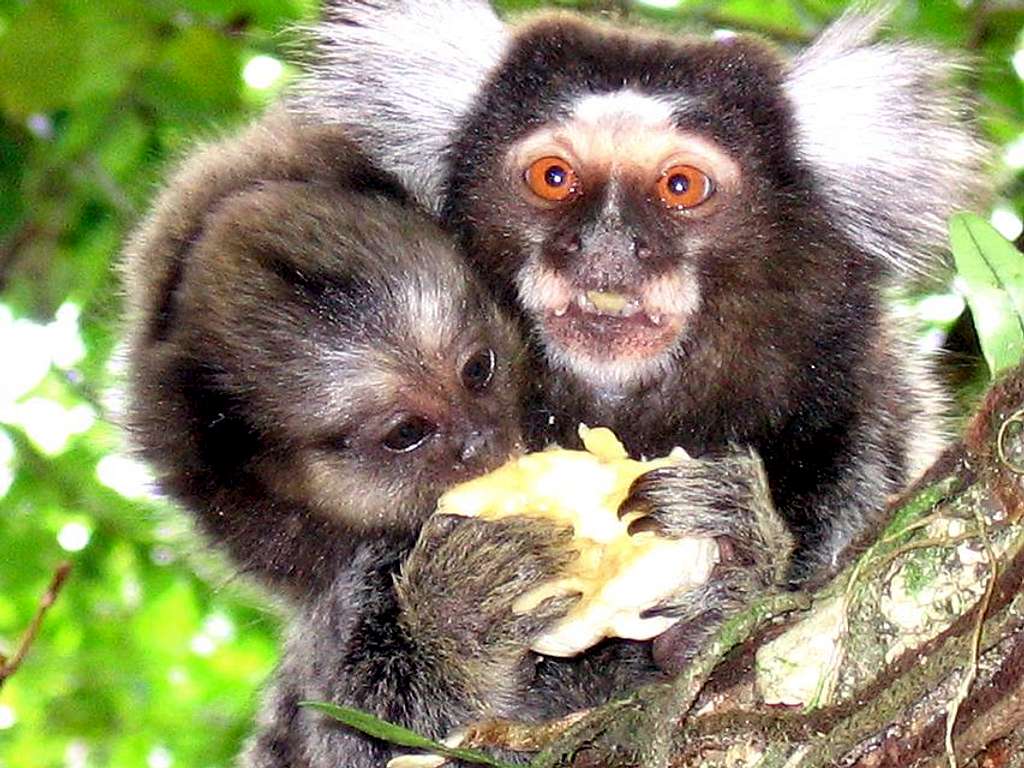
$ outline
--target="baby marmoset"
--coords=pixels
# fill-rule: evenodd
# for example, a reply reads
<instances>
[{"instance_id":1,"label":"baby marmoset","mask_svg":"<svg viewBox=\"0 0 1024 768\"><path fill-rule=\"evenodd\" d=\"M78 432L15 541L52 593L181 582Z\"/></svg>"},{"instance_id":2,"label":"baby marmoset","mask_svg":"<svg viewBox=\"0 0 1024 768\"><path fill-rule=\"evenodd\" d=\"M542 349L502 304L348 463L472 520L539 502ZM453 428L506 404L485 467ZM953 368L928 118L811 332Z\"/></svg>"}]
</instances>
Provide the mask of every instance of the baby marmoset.
<instances>
[{"instance_id":1,"label":"baby marmoset","mask_svg":"<svg viewBox=\"0 0 1024 768\"><path fill-rule=\"evenodd\" d=\"M413 538L442 490L503 462L517 442L518 344L510 328L470 278L443 234L408 202L394 181L372 167L336 129L299 126L284 115L274 115L234 138L197 151L174 178L128 247L126 267L130 305L131 431L144 457L155 466L162 489L194 511L203 530L229 550L240 566L300 595L334 579L333 568L365 540Z\"/></svg>"}]
</instances>

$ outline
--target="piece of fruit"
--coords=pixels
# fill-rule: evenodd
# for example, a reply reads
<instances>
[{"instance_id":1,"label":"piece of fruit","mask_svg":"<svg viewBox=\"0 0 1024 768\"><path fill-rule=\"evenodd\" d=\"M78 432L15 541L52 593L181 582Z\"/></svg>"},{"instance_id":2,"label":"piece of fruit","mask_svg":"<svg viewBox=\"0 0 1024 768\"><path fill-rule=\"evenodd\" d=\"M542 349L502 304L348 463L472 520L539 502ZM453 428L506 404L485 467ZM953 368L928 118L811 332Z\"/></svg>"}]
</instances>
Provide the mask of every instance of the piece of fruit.
<instances>
[{"instance_id":1,"label":"piece of fruit","mask_svg":"<svg viewBox=\"0 0 1024 768\"><path fill-rule=\"evenodd\" d=\"M627 527L638 516L634 513L619 519L618 509L636 478L650 470L688 460L685 452L676 448L669 456L649 461L632 460L611 431L605 428L590 429L581 425L580 432L586 451L553 449L521 456L489 474L453 488L439 499L438 513L493 519L518 515L547 518L574 527L577 558L569 564L564 577L541 586L522 596L513 608L525 613L549 597L580 592L581 598L568 615L535 641L532 648L539 653L561 657L574 655L608 637L648 640L666 630L675 620L668 617L641 618L640 614L677 592L706 582L719 558L719 548L712 538L668 539L646 531L629 536Z\"/></svg>"}]
</instances>

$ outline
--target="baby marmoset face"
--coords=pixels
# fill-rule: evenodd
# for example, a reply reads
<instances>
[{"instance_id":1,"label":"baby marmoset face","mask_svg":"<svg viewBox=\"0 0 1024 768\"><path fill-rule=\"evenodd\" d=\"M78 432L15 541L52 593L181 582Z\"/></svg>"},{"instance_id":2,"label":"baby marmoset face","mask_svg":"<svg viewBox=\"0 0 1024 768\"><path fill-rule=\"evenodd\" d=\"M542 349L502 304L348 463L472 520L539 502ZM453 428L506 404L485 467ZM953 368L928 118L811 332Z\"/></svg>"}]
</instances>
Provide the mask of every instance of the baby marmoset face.
<instances>
[{"instance_id":1,"label":"baby marmoset face","mask_svg":"<svg viewBox=\"0 0 1024 768\"><path fill-rule=\"evenodd\" d=\"M178 304L199 311L179 328L192 360L203 362L191 371L209 410L210 436L224 419L223 440L202 440L206 452L224 451L218 460L244 461L275 497L300 502L360 533L378 529L415 531L445 488L500 465L519 444L517 336L466 269L447 238L424 214L392 200L340 190L325 184L281 181L260 184L226 199L209 218L183 278Z\"/></svg>"}]
</instances>

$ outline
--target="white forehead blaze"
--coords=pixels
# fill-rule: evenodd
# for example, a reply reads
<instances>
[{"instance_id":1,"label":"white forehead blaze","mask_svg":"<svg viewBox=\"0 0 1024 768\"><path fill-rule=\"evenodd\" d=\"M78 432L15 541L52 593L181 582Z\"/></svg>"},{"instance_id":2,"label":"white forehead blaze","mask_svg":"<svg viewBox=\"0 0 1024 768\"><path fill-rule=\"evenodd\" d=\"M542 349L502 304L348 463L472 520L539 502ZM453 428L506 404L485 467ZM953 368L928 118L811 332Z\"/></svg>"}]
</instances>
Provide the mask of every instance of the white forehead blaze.
<instances>
[{"instance_id":1,"label":"white forehead blaze","mask_svg":"<svg viewBox=\"0 0 1024 768\"><path fill-rule=\"evenodd\" d=\"M507 160L518 175L539 159L549 156L561 157L575 169L585 186L588 177L613 177L627 173L652 183L659 177L669 162L695 165L711 175L718 185L738 177L738 168L722 149L708 139L676 127L674 113L687 105L683 100L644 94L628 88L607 93L579 95L572 103L567 118L540 127L512 146Z\"/></svg>"},{"instance_id":2,"label":"white forehead blaze","mask_svg":"<svg viewBox=\"0 0 1024 768\"><path fill-rule=\"evenodd\" d=\"M635 124L644 124L652 126L668 126L672 121L673 105L663 99L628 89L623 90L597 94L588 94L576 100L572 107L573 118L583 123L604 124L610 121L625 120Z\"/></svg>"}]
</instances>

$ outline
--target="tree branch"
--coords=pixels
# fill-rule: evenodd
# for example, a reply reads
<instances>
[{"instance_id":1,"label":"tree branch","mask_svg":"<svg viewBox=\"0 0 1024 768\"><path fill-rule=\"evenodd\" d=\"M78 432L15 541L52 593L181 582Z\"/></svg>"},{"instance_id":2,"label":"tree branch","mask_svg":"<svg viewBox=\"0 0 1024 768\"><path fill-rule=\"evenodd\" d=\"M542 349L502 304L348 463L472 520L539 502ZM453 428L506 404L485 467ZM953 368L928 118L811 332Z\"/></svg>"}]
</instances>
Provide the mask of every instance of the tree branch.
<instances>
[{"instance_id":1,"label":"tree branch","mask_svg":"<svg viewBox=\"0 0 1024 768\"><path fill-rule=\"evenodd\" d=\"M14 653L9 658L0 653L0 690L11 676L18 670L25 658L38 633L46 614L57 598L71 571L71 563L63 562L56 569L47 589L42 596L36 611L32 619L23 634Z\"/></svg>"}]
</instances>

